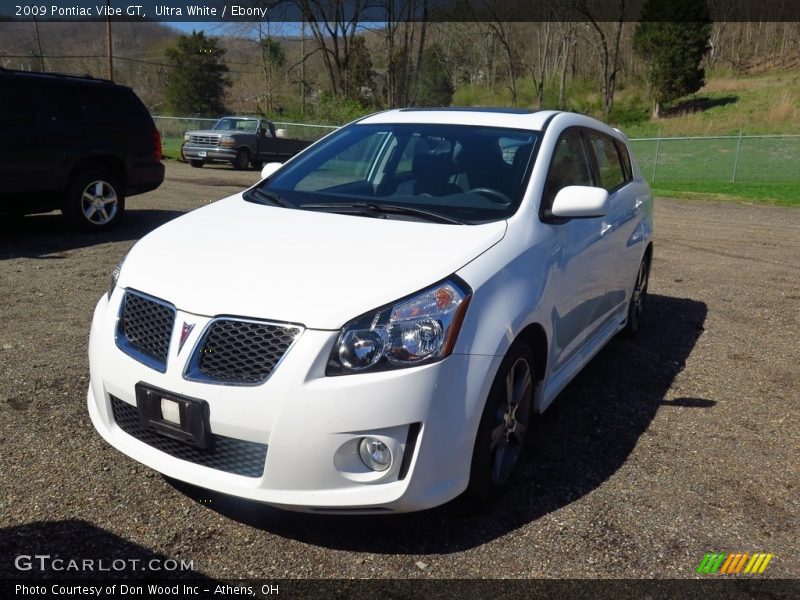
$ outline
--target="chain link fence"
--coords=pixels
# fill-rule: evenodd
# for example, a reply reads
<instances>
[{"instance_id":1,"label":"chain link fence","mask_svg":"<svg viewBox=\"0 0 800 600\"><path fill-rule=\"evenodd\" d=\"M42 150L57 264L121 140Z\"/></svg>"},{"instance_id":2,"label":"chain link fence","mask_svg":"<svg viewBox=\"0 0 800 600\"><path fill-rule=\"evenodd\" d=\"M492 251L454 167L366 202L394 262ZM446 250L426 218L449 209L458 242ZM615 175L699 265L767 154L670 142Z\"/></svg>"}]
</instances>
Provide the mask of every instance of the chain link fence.
<instances>
[{"instance_id":1,"label":"chain link fence","mask_svg":"<svg viewBox=\"0 0 800 600\"><path fill-rule=\"evenodd\" d=\"M784 182L800 181L800 135L740 135L734 136L678 137L639 138L629 139L630 145L645 178L650 181ZM153 116L155 123L161 133L166 155L177 159L180 155L180 146L187 131L210 129L218 119L208 118ZM314 141L335 130L338 126L275 121L275 128L286 129L286 137Z\"/></svg>"},{"instance_id":2,"label":"chain link fence","mask_svg":"<svg viewBox=\"0 0 800 600\"><path fill-rule=\"evenodd\" d=\"M630 145L644 177L650 181L784 182L800 180L800 135L740 135L734 136L652 138L629 139Z\"/></svg>"}]
</instances>

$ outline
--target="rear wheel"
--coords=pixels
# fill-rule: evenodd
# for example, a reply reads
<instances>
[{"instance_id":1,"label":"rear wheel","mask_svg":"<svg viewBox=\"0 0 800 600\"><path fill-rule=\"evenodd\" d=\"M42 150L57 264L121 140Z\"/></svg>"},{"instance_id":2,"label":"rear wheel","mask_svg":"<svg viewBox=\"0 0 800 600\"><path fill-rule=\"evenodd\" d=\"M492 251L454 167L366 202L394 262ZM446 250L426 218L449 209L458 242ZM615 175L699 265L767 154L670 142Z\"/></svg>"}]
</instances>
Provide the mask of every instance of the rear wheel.
<instances>
[{"instance_id":1,"label":"rear wheel","mask_svg":"<svg viewBox=\"0 0 800 600\"><path fill-rule=\"evenodd\" d=\"M61 211L69 221L78 227L88 231L100 231L112 228L120 221L124 213L124 190L118 178L105 170L99 168L79 172L74 176Z\"/></svg>"},{"instance_id":2,"label":"rear wheel","mask_svg":"<svg viewBox=\"0 0 800 600\"><path fill-rule=\"evenodd\" d=\"M249 151L245 148L238 149L238 151L233 161L233 165L235 169L240 170L244 170L248 168L250 161L250 155Z\"/></svg>"},{"instance_id":3,"label":"rear wheel","mask_svg":"<svg viewBox=\"0 0 800 600\"><path fill-rule=\"evenodd\" d=\"M628 309L627 322L625 327L620 333L621 337L631 338L636 335L640 327L643 315L644 307L646 301L649 278L650 264L649 256L646 253L641 262L637 273L634 287Z\"/></svg>"},{"instance_id":4,"label":"rear wheel","mask_svg":"<svg viewBox=\"0 0 800 600\"><path fill-rule=\"evenodd\" d=\"M204 163L205 162L201 159L190 159L189 162L191 166L195 168L199 168L203 167Z\"/></svg>"},{"instance_id":5,"label":"rear wheel","mask_svg":"<svg viewBox=\"0 0 800 600\"><path fill-rule=\"evenodd\" d=\"M509 484L520 463L530 425L533 407L534 373L534 354L526 343L518 340L511 347L502 362L491 388L480 423L473 452L470 480L468 491L470 495L482 500L489 500L500 494Z\"/></svg>"}]
</instances>

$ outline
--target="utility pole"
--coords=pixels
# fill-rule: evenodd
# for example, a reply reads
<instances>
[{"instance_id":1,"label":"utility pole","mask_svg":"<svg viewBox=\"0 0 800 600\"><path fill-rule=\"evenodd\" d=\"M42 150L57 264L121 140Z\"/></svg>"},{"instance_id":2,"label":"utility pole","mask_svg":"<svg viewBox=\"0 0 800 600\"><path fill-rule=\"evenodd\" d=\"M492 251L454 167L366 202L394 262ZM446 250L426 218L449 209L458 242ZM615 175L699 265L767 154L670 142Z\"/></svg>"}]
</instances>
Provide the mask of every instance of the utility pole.
<instances>
[{"instance_id":1,"label":"utility pole","mask_svg":"<svg viewBox=\"0 0 800 600\"><path fill-rule=\"evenodd\" d=\"M35 16L33 18L37 45L40 63L40 69L43 73L45 71L45 67L42 49L40 39L39 32L38 23Z\"/></svg>"},{"instance_id":2,"label":"utility pole","mask_svg":"<svg viewBox=\"0 0 800 600\"><path fill-rule=\"evenodd\" d=\"M107 10L106 13L106 35L107 57L108 79L113 81L113 52L112 45L111 24L109 11ZM107 9L110 9L110 0L106 0L106 5Z\"/></svg>"},{"instance_id":3,"label":"utility pole","mask_svg":"<svg viewBox=\"0 0 800 600\"><path fill-rule=\"evenodd\" d=\"M301 95L301 116L305 117L305 98L306 94L305 85L305 15L303 15L303 19L301 23Z\"/></svg>"}]
</instances>

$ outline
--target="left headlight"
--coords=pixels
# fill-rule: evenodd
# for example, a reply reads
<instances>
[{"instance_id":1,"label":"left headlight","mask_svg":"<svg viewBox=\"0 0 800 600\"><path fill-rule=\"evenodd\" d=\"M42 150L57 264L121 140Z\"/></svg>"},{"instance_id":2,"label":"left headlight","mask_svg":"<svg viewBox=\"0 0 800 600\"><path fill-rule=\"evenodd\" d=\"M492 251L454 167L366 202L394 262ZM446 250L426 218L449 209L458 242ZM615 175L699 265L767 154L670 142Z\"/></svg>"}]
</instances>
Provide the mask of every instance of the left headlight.
<instances>
[{"instance_id":1,"label":"left headlight","mask_svg":"<svg viewBox=\"0 0 800 600\"><path fill-rule=\"evenodd\" d=\"M465 282L456 276L451 277L411 296L369 312L344 325L333 349L326 371L326 375L339 375L410 367L443 359L452 352L473 292Z\"/></svg>"},{"instance_id":2,"label":"left headlight","mask_svg":"<svg viewBox=\"0 0 800 600\"><path fill-rule=\"evenodd\" d=\"M113 292L117 285L122 267L125 261L127 253L119 262L116 266L111 273L111 279L109 288L107 292L107 297L109 300Z\"/></svg>"}]
</instances>

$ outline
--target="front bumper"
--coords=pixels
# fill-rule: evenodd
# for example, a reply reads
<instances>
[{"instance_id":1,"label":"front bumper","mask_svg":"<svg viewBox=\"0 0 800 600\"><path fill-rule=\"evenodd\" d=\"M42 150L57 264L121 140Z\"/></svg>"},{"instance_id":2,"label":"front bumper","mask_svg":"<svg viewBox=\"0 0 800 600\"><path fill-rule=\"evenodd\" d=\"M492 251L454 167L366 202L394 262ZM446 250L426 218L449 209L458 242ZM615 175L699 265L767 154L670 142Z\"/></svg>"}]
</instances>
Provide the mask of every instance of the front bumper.
<instances>
[{"instance_id":1,"label":"front bumper","mask_svg":"<svg viewBox=\"0 0 800 600\"><path fill-rule=\"evenodd\" d=\"M235 159L237 153L237 149L227 149L215 147L194 146L184 143L181 149L182 154L185 160L221 161L229 162Z\"/></svg>"},{"instance_id":2,"label":"front bumper","mask_svg":"<svg viewBox=\"0 0 800 600\"><path fill-rule=\"evenodd\" d=\"M183 372L194 345L210 318L178 311L166 370L163 374L139 362L118 349L113 339L123 290L116 289L109 303L104 295L95 309L89 348L91 381L88 392L88 408L93 424L103 438L125 454L170 477L225 493L286 508L324 512L364 512L420 510L441 504L460 494L468 484L473 443L489 382L501 359L488 356L453 355L438 363L401 370L326 378L324 370L338 332L306 329L265 383L250 388L184 380ZM113 418L112 397L135 407L135 387L138 382L208 402L213 434L267 445L263 474L256 477L235 474L173 456L125 432ZM393 452L393 463L386 472L372 472L363 465L357 451L358 439L367 435L383 440ZM179 353L175 341L185 320L197 324ZM415 440L409 438L409 430L420 429Z\"/></svg>"}]
</instances>

